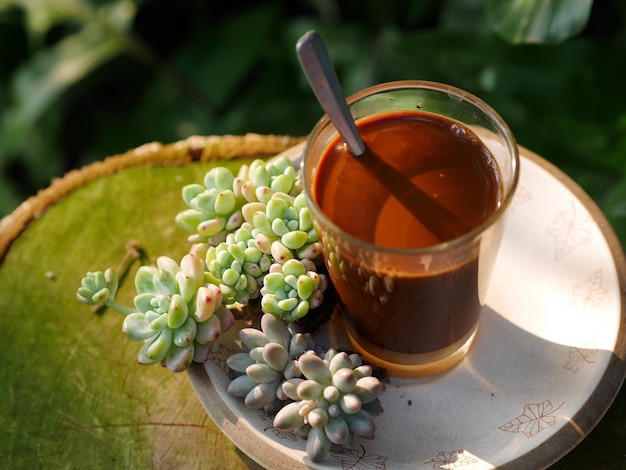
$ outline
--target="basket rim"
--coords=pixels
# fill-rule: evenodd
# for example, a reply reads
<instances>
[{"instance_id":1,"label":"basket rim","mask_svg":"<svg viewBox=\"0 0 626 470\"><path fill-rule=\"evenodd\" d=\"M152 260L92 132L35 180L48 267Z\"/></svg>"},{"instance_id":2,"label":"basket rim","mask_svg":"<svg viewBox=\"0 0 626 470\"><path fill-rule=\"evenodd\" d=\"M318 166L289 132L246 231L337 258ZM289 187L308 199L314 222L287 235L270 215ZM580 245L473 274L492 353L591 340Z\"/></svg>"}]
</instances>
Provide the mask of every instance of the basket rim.
<instances>
[{"instance_id":1,"label":"basket rim","mask_svg":"<svg viewBox=\"0 0 626 470\"><path fill-rule=\"evenodd\" d=\"M284 135L265 135L248 133L244 135L215 135L203 136L195 135L174 143L164 144L156 141L147 143L119 154L113 155L68 172L63 176L52 180L50 185L24 201L11 213L0 219L0 264L8 252L11 245L33 220L41 216L53 205L74 190L97 179L122 170L136 167L156 165L181 165L199 162L217 161L238 158L265 158L279 153L305 140L307 138Z\"/></svg>"}]
</instances>

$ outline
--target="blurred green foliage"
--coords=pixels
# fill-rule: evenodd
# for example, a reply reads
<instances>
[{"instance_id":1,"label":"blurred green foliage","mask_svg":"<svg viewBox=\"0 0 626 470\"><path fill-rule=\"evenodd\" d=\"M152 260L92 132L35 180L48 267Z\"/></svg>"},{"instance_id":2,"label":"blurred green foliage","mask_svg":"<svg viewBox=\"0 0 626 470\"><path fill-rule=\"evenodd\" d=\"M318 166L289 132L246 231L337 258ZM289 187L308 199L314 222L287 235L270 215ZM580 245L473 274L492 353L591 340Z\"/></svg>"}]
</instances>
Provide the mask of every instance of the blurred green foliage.
<instances>
[{"instance_id":1,"label":"blurred green foliage","mask_svg":"<svg viewBox=\"0 0 626 470\"><path fill-rule=\"evenodd\" d=\"M322 113L299 68L294 52L295 41L309 29L317 29L325 40L347 95L373 83L402 79L440 80L465 89L491 103L510 125L520 143L547 158L573 177L600 205L624 243L626 239L626 81L623 74L626 55L626 2L622 0L535 1L489 0L435 0L382 2L373 0L278 0L217 2L209 0L0 0L0 216L10 212L17 204L66 171L151 141L172 142L196 134L242 134L248 132L305 135Z\"/></svg>"}]
</instances>

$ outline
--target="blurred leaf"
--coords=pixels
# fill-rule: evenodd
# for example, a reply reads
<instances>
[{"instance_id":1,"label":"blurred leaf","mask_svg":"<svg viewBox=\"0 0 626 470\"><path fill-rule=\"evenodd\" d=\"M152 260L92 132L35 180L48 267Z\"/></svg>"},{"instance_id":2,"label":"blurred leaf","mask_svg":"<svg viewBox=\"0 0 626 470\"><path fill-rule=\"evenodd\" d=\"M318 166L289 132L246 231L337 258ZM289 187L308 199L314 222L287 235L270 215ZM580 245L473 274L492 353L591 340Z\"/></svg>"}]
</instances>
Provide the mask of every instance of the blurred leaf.
<instances>
[{"instance_id":1,"label":"blurred leaf","mask_svg":"<svg viewBox=\"0 0 626 470\"><path fill-rule=\"evenodd\" d=\"M378 69L377 81L386 81L402 79L430 80L447 83L477 93L481 91L481 84L487 71L492 69L506 59L507 46L500 41L494 41L492 36L471 32L457 32L434 29L425 30L386 35L386 40Z\"/></svg>"},{"instance_id":2,"label":"blurred leaf","mask_svg":"<svg viewBox=\"0 0 626 470\"><path fill-rule=\"evenodd\" d=\"M79 25L90 22L99 22L106 21L110 26L120 29L126 29L137 8L133 0L108 1L102 6L95 0L0 0L0 11L10 7L20 7L26 12L27 31L33 36L42 36L54 26L60 23L74 23Z\"/></svg>"},{"instance_id":3,"label":"blurred leaf","mask_svg":"<svg viewBox=\"0 0 626 470\"><path fill-rule=\"evenodd\" d=\"M617 236L621 240L623 245L626 244L626 169L621 172L616 182L610 191L606 200L602 205L602 208L612 226L616 232Z\"/></svg>"},{"instance_id":4,"label":"blurred leaf","mask_svg":"<svg viewBox=\"0 0 626 470\"><path fill-rule=\"evenodd\" d=\"M96 9L87 2L72 0L55 1L51 2L34 0L11 3L24 7L28 20L30 36L44 32L55 23L72 21L78 25L84 21L84 26L74 33L66 36L26 57L13 69L10 80L0 98L4 105L0 110L0 178L8 179L11 170L11 185L4 190L28 194L32 189L47 185L53 176L59 176L64 170L64 159L61 141L66 119L64 102L60 100L62 95L104 63L125 51L128 46L128 39L124 32L130 26L135 13L134 3L124 0L106 4ZM2 214L9 211L16 198L3 197ZM30 21L40 14L41 22L33 26Z\"/></svg>"},{"instance_id":5,"label":"blurred leaf","mask_svg":"<svg viewBox=\"0 0 626 470\"><path fill-rule=\"evenodd\" d=\"M487 31L489 27L488 22L485 21L485 0L448 0L443 3L440 18L442 29L453 31Z\"/></svg>"},{"instance_id":6,"label":"blurred leaf","mask_svg":"<svg viewBox=\"0 0 626 470\"><path fill-rule=\"evenodd\" d=\"M340 16L340 12L339 7L336 0L309 0L308 3L316 10L318 14L324 21L329 22L338 20Z\"/></svg>"},{"instance_id":7,"label":"blurred leaf","mask_svg":"<svg viewBox=\"0 0 626 470\"><path fill-rule=\"evenodd\" d=\"M62 173L63 169L63 151L60 145L60 132L63 128L64 122L63 107L55 106L50 108L34 126L17 129L15 134L10 135L11 140L5 138L0 133L0 167L13 168L17 174L17 178L12 178L12 187L19 189L22 193L27 189L33 187L39 188L47 186L53 177ZM0 131L10 133L11 128L2 128Z\"/></svg>"},{"instance_id":8,"label":"blurred leaf","mask_svg":"<svg viewBox=\"0 0 626 470\"><path fill-rule=\"evenodd\" d=\"M109 27L103 27L101 23L88 23L79 31L62 39L52 47L40 51L34 55L15 72L12 82L13 105L3 113L0 131L0 153L15 151L27 138L31 128L42 115L62 93L104 63L124 51L128 45L123 36L112 33L112 28L120 28L124 23L123 16L128 24L133 12L128 9L129 2L119 2L120 8L112 8L108 10Z\"/></svg>"},{"instance_id":9,"label":"blurred leaf","mask_svg":"<svg viewBox=\"0 0 626 470\"><path fill-rule=\"evenodd\" d=\"M34 56L32 60L18 71L14 80L14 88L15 98L20 110L20 118L27 122L34 122L58 95L92 71L101 64L122 51L124 46L122 42L109 36L96 26L88 25L81 31L64 39L53 48L45 50Z\"/></svg>"},{"instance_id":10,"label":"blurred leaf","mask_svg":"<svg viewBox=\"0 0 626 470\"><path fill-rule=\"evenodd\" d=\"M608 164L625 172L626 172L626 111L623 111L617 118L613 127L613 131L610 136L611 144L609 151L603 156L603 161Z\"/></svg>"},{"instance_id":11,"label":"blurred leaf","mask_svg":"<svg viewBox=\"0 0 626 470\"><path fill-rule=\"evenodd\" d=\"M18 206L21 201L17 195L18 193L16 189L13 181L9 180L5 177L0 174L0 217L4 214L10 213L14 208Z\"/></svg>"},{"instance_id":12,"label":"blurred leaf","mask_svg":"<svg viewBox=\"0 0 626 470\"><path fill-rule=\"evenodd\" d=\"M279 26L279 11L276 4L270 3L241 11L221 21L217 27L200 29L192 42L174 59L174 63L180 71L192 80L196 87L211 99L209 104L214 112L225 106L235 98L235 93L247 78L254 79L250 75L270 42L270 38L275 27Z\"/></svg>"},{"instance_id":13,"label":"blurred leaf","mask_svg":"<svg viewBox=\"0 0 626 470\"><path fill-rule=\"evenodd\" d=\"M295 22L290 27L290 33L294 39L291 51L295 59L295 46L297 38L305 33L307 29L316 29L324 39L330 56L341 82L344 93L349 96L362 88L373 85L375 69L380 59L382 45L379 41L382 35L380 31L372 31L361 28L356 24L343 24L339 29L335 26L317 22ZM301 70L299 66L295 72L303 87L313 96Z\"/></svg>"},{"instance_id":14,"label":"blurred leaf","mask_svg":"<svg viewBox=\"0 0 626 470\"><path fill-rule=\"evenodd\" d=\"M588 21L593 0L487 0L487 14L489 22L495 31L507 40L514 44L529 43L558 43L582 31Z\"/></svg>"},{"instance_id":15,"label":"blurred leaf","mask_svg":"<svg viewBox=\"0 0 626 470\"><path fill-rule=\"evenodd\" d=\"M91 16L91 7L88 2L81 0L0 0L0 10L12 6L22 7L26 13L27 30L33 39L37 39L41 37L54 25L60 22L82 22L88 20Z\"/></svg>"}]
</instances>

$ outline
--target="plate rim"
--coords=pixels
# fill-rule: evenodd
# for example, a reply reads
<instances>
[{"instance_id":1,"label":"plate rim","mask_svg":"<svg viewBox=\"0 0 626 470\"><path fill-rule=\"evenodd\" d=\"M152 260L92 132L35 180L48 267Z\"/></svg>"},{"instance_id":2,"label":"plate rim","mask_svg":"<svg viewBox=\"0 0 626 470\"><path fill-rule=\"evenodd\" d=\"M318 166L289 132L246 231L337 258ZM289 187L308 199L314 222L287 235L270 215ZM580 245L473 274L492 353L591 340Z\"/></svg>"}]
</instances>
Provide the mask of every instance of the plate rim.
<instances>
[{"instance_id":1,"label":"plate rim","mask_svg":"<svg viewBox=\"0 0 626 470\"><path fill-rule=\"evenodd\" d=\"M536 164L565 186L587 210L602 234L607 244L615 266L620 293L620 322L614 348L608 364L594 389L581 407L558 432L527 453L509 462L504 468L509 469L528 468L529 456L547 453L553 457L548 462L536 462L547 467L555 463L566 455L586 438L607 413L619 393L626 377L626 258L620 242L613 228L604 214L594 200L575 181L559 168L544 158L519 145L520 156Z\"/></svg>"}]
</instances>

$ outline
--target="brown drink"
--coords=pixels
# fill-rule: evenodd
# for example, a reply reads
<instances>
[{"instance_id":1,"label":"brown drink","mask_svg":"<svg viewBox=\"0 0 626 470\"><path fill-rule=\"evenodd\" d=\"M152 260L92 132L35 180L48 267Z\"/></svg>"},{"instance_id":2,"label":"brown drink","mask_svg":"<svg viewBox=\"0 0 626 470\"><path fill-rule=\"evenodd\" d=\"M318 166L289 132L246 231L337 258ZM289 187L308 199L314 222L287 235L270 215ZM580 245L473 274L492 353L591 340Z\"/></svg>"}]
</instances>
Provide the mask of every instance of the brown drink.
<instances>
[{"instance_id":1,"label":"brown drink","mask_svg":"<svg viewBox=\"0 0 626 470\"><path fill-rule=\"evenodd\" d=\"M466 234L484 222L498 207L502 194L497 166L489 151L471 131L442 116L416 112L395 112L376 115L360 121L357 126L369 153L365 156L354 157L339 137L330 144L321 158L315 179L313 196L322 211L344 231L361 240L382 247L408 249L432 246ZM377 273L368 271L356 260L343 257L343 280L335 284L348 309L344 316L353 332L379 347L404 354L426 353L446 348L465 338L472 332L482 308L478 296L478 264L476 257L457 266L451 258L451 265L442 271L419 274L398 272L395 266L380 266ZM432 202L407 208L399 200L397 189L407 186L407 180L425 198ZM445 226L446 233L440 235L441 229L431 230L435 226ZM376 171L383 165L388 165L392 170ZM442 312L434 317L432 311Z\"/></svg>"},{"instance_id":2,"label":"brown drink","mask_svg":"<svg viewBox=\"0 0 626 470\"><path fill-rule=\"evenodd\" d=\"M519 175L517 147L508 127L488 105L466 92L446 85L429 82L393 82L366 89L349 98L350 109L367 149L364 155L353 156L326 117L315 126L305 147L303 163L303 188L323 245L324 257L332 281L342 301L346 331L353 345L369 362L386 367L392 375L407 376L431 375L447 369L464 357L474 339L502 232L504 211L512 198Z\"/></svg>"}]
</instances>

